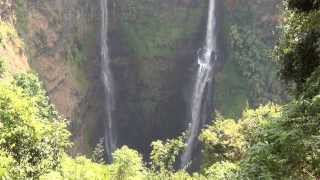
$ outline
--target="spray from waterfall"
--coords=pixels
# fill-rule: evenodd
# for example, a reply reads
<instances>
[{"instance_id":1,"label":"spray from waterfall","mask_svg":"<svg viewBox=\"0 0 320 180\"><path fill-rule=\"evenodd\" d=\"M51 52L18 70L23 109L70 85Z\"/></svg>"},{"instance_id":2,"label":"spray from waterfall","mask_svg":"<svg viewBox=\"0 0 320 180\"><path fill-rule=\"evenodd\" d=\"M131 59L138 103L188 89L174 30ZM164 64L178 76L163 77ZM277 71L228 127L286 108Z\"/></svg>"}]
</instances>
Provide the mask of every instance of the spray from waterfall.
<instances>
[{"instance_id":1,"label":"spray from waterfall","mask_svg":"<svg viewBox=\"0 0 320 180\"><path fill-rule=\"evenodd\" d=\"M105 109L106 116L105 127L105 133L104 137L105 141L105 149L108 162L112 161L112 153L116 148L116 141L113 124L114 97L113 77L110 68L110 61L108 45L108 0L102 0L100 1L101 13L101 49L102 71L102 78L104 86L106 99L105 102L106 102Z\"/></svg>"},{"instance_id":2,"label":"spray from waterfall","mask_svg":"<svg viewBox=\"0 0 320 180\"><path fill-rule=\"evenodd\" d=\"M189 129L189 136L187 140L187 146L181 158L181 168L185 168L191 160L194 147L196 141L200 130L203 125L201 118L201 112L206 88L210 87L209 84L212 81L213 75L214 66L217 59L217 43L216 20L216 0L209 0L208 17L206 37L205 43L203 48L199 50L197 60L198 64L198 68L195 81L192 98L191 105L191 125Z\"/></svg>"}]
</instances>

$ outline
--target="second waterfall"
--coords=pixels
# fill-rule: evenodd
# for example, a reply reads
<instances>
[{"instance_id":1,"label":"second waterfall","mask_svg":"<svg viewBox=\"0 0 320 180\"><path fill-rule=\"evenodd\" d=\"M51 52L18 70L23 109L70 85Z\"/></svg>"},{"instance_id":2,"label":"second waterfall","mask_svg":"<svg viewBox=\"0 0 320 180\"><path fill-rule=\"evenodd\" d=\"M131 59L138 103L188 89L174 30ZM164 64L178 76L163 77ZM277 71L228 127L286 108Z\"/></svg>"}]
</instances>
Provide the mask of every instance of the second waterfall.
<instances>
[{"instance_id":1,"label":"second waterfall","mask_svg":"<svg viewBox=\"0 0 320 180\"><path fill-rule=\"evenodd\" d=\"M115 105L114 104L114 86L112 73L110 67L110 61L108 45L108 0L102 0L100 1L101 13L101 33L100 37L101 41L101 55L102 67L101 65L102 73L102 78L105 91L106 102L105 107L105 133L104 137L105 143L105 147L107 159L110 163L112 160L112 153L116 148L116 140L114 124L113 119L113 113Z\"/></svg>"},{"instance_id":2,"label":"second waterfall","mask_svg":"<svg viewBox=\"0 0 320 180\"><path fill-rule=\"evenodd\" d=\"M191 104L191 125L189 130L187 142L187 146L181 158L181 167L184 168L190 163L195 146L200 130L204 124L206 120L201 115L204 101L206 92L211 91L211 85L213 78L213 74L215 63L218 58L217 33L217 21L216 0L209 0L208 16L206 37L204 47L198 51L198 55L197 59L198 67L195 79L195 83L193 88Z\"/></svg>"}]
</instances>

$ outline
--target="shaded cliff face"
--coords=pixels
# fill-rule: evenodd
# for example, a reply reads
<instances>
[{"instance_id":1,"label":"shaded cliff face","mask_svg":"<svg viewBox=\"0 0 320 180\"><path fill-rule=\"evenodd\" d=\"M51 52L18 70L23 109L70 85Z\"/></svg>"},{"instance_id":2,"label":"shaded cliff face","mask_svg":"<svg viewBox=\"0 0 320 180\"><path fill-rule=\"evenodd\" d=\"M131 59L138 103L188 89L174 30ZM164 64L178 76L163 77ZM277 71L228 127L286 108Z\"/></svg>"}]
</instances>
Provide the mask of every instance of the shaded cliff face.
<instances>
[{"instance_id":1,"label":"shaded cliff face","mask_svg":"<svg viewBox=\"0 0 320 180\"><path fill-rule=\"evenodd\" d=\"M187 116L188 101L190 93L190 80L194 68L196 52L201 45L206 18L206 6L207 2L198 0L147 0L125 0L121 1L109 0L110 13L109 42L112 62L111 67L115 77L116 101L117 105L114 119L118 124L119 144L127 144L147 153L151 140L171 137L181 133L188 121ZM17 26L27 45L31 67L39 74L45 85L51 100L62 114L71 121L70 127L72 131L75 144L73 153L88 153L103 135L105 118L103 110L105 105L102 84L100 78L100 64L98 36L100 28L100 9L98 0L90 1L83 0L27 1L16 0L17 4L18 20Z\"/></svg>"},{"instance_id":2,"label":"shaded cliff face","mask_svg":"<svg viewBox=\"0 0 320 180\"><path fill-rule=\"evenodd\" d=\"M201 44L206 20L207 10L207 1L187 0L124 0L120 1L110 0L111 13L109 33L112 64L111 66L114 74L116 91L116 112L114 118L118 126L118 140L119 144L126 144L135 148L144 153L148 152L152 140L172 137L178 135L182 131L189 120L187 114L190 96L190 81L193 74L196 56L196 52Z\"/></svg>"},{"instance_id":3,"label":"shaded cliff face","mask_svg":"<svg viewBox=\"0 0 320 180\"><path fill-rule=\"evenodd\" d=\"M74 153L86 153L94 146L103 133L103 120L102 122L103 110L103 89L100 85L100 63L98 53L97 33L99 26L99 9L97 1L75 0L67 0L41 1L31 0L27 1L21 0L15 0L13 4L15 4L17 19L16 27L18 28L20 34L24 38L32 69L38 73L46 88L50 99L60 113L71 122L70 126L75 144L74 149Z\"/></svg>"},{"instance_id":4,"label":"shaded cliff face","mask_svg":"<svg viewBox=\"0 0 320 180\"><path fill-rule=\"evenodd\" d=\"M116 105L115 118L119 139L119 145L126 144L135 148L144 153L148 153L151 140L176 136L182 132L190 120L188 116L193 76L196 69L196 59L197 51L204 39L207 16L207 7L208 1L198 0L109 0L109 45L111 60L111 68L115 79ZM15 5L17 20L16 26L20 34L25 40L31 68L38 72L48 91L51 100L62 114L71 121L70 126L75 144L73 153L89 153L104 133L104 109L105 101L100 75L99 39L100 23L100 13L99 0L27 0L5 0ZM231 112L240 111L245 107L251 94L246 93L257 87L248 85L250 77L244 75L247 70L240 59L228 57L225 63L219 63L215 82L216 86L215 99L217 109L223 113L227 111ZM225 2L226 12L225 34L229 37L233 25L257 28L253 34L260 40L266 42L268 47L273 45L269 40L277 18L274 14L275 4L278 0L271 1L265 0L254 3L249 3L244 0L229 0ZM255 58L250 57L255 62L259 62ZM207 99L213 99L210 94Z\"/></svg>"},{"instance_id":5,"label":"shaded cliff face","mask_svg":"<svg viewBox=\"0 0 320 180\"><path fill-rule=\"evenodd\" d=\"M273 102L279 104L286 100L286 93L277 75L278 67L272 57L272 53L277 37L278 32L277 25L279 24L280 14L281 0L262 0L258 1L236 0L227 0L225 3L226 11L224 20L225 24L224 32L226 37L225 46L226 52L226 57L219 70L219 73L215 76L216 80L216 84L214 100L216 105L216 110L223 115L227 117L239 117L244 109L247 107L255 108L262 104Z\"/></svg>"}]
</instances>

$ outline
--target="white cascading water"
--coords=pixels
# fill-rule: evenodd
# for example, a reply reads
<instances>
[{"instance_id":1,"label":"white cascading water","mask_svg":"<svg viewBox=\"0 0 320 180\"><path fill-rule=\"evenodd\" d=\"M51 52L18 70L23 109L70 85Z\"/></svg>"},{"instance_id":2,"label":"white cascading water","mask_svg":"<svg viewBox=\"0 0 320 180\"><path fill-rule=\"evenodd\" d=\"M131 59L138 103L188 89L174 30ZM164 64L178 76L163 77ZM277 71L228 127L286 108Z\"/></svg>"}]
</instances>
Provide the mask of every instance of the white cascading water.
<instances>
[{"instance_id":1,"label":"white cascading water","mask_svg":"<svg viewBox=\"0 0 320 180\"><path fill-rule=\"evenodd\" d=\"M114 94L113 79L112 74L110 68L110 61L108 45L108 0L101 0L101 5L100 3L101 11L101 45L102 75L102 79L104 84L106 99L106 107L105 111L106 115L105 130L105 149L108 162L112 161L112 153L116 148L116 141L114 132L113 121L114 99Z\"/></svg>"},{"instance_id":2,"label":"white cascading water","mask_svg":"<svg viewBox=\"0 0 320 180\"><path fill-rule=\"evenodd\" d=\"M191 125L189 131L189 136L187 142L187 146L181 158L181 168L185 168L191 160L195 142L199 134L201 123L201 115L200 115L202 107L203 98L205 93L205 89L210 81L212 81L213 75L213 71L214 65L217 59L217 46L216 23L216 0L209 0L208 20L207 25L206 39L204 47L200 50L197 58L198 64L198 68L196 76L196 81L194 86L192 99L191 104Z\"/></svg>"}]
</instances>

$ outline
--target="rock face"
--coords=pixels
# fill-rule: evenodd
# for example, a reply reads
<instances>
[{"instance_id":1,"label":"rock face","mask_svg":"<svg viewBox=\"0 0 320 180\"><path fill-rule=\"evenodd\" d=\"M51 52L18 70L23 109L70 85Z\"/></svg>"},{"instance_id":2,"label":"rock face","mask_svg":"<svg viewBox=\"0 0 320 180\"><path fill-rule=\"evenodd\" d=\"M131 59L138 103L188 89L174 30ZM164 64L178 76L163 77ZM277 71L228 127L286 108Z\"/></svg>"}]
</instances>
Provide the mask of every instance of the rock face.
<instances>
[{"instance_id":1,"label":"rock face","mask_svg":"<svg viewBox=\"0 0 320 180\"><path fill-rule=\"evenodd\" d=\"M197 49L201 46L203 32L205 25L207 12L206 1L190 0L122 0L123 1L110 0L111 13L110 44L112 64L112 69L114 74L117 100L116 105L116 120L118 127L119 145L126 144L139 150L145 154L148 152L151 142L156 139L167 138L178 135L185 127L188 121L187 113L189 102L191 77L193 73L195 62Z\"/></svg>"},{"instance_id":2,"label":"rock face","mask_svg":"<svg viewBox=\"0 0 320 180\"><path fill-rule=\"evenodd\" d=\"M16 0L17 26L20 33L25 40L29 56L29 61L33 70L37 72L44 83L51 101L55 104L58 111L66 118L71 121L70 126L72 131L75 144L74 149L74 153L87 153L96 143L98 138L103 130L102 111L103 102L101 96L103 96L103 91L100 86L99 61L99 47L97 41L97 32L99 25L99 10L97 1L75 0L68 0L40 1L34 0L26 1Z\"/></svg>"},{"instance_id":3,"label":"rock face","mask_svg":"<svg viewBox=\"0 0 320 180\"><path fill-rule=\"evenodd\" d=\"M4 62L6 67L8 68L8 73L13 74L23 72L30 70L26 53L25 54L24 44L20 37L19 37L17 32L14 26L13 26L15 14L14 8L14 4L12 0L2 0L0 3L0 61Z\"/></svg>"},{"instance_id":4,"label":"rock face","mask_svg":"<svg viewBox=\"0 0 320 180\"><path fill-rule=\"evenodd\" d=\"M119 145L126 144L146 154L149 150L151 141L160 138L168 138L180 134L186 127L189 120L187 116L188 108L191 92L192 77L195 72L197 49L201 47L205 31L207 15L207 1L199 0L109 0L109 45L111 60L111 68L115 77L116 105L115 120L117 124L118 140ZM99 0L0 0L4 2L14 4L17 16L17 27L20 34L25 40L31 68L38 72L48 91L51 100L65 117L71 121L70 126L75 144L73 153L89 153L104 133L104 99L103 88L100 78L99 36L100 24L100 13ZM229 0L225 2L229 13L241 5L240 0ZM1 8L0 17L11 19L2 13L12 10L7 8ZM259 21L270 21L270 16L260 16ZM256 12L262 10L257 8ZM219 68L224 68L221 64Z\"/></svg>"},{"instance_id":5,"label":"rock face","mask_svg":"<svg viewBox=\"0 0 320 180\"><path fill-rule=\"evenodd\" d=\"M147 153L150 142L157 138L166 138L179 134L185 127L187 121L186 114L188 106L189 86L197 48L200 46L203 28L206 18L206 2L198 0L126 0L120 1L110 0L110 27L109 34L112 63L111 67L115 77L116 89L116 106L115 119L118 126L119 144L127 144ZM84 153L89 152L103 134L104 119L103 114L104 99L103 90L100 79L99 38L100 9L98 0L88 1L84 0L24 1L16 0L18 16L18 30L26 42L32 68L39 74L45 85L51 100L56 106L59 112L71 121L71 128L75 144L74 153Z\"/></svg>"}]
</instances>

